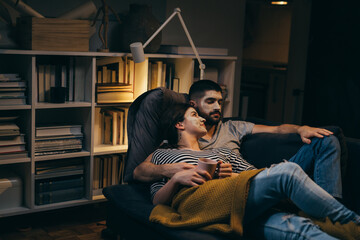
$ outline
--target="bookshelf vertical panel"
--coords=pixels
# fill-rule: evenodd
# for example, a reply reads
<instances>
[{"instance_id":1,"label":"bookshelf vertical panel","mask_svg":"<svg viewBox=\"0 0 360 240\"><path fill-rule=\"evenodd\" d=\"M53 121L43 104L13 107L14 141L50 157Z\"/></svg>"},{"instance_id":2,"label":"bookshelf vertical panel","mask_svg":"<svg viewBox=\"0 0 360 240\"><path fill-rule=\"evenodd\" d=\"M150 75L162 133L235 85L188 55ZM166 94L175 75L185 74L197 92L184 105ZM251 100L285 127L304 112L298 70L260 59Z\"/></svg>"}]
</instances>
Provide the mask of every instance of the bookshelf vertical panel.
<instances>
[{"instance_id":1,"label":"bookshelf vertical panel","mask_svg":"<svg viewBox=\"0 0 360 240\"><path fill-rule=\"evenodd\" d=\"M84 185L85 191L85 195L84 195L86 199L91 199L92 197L92 170L91 172L92 166L92 156L85 158L84 167L84 178L85 180Z\"/></svg>"},{"instance_id":2,"label":"bookshelf vertical panel","mask_svg":"<svg viewBox=\"0 0 360 240\"><path fill-rule=\"evenodd\" d=\"M228 101L225 102L224 109L224 117L232 117L233 109L233 102L235 91L234 87L235 73L235 61L223 61L218 64L220 65L219 78L218 82L226 86L228 94L227 99Z\"/></svg>"},{"instance_id":3,"label":"bookshelf vertical panel","mask_svg":"<svg viewBox=\"0 0 360 240\"><path fill-rule=\"evenodd\" d=\"M193 82L194 68L194 60L190 58L177 58L179 59L175 59L175 77L178 77L180 81L179 90L180 93L188 93L190 87Z\"/></svg>"},{"instance_id":4,"label":"bookshelf vertical panel","mask_svg":"<svg viewBox=\"0 0 360 240\"><path fill-rule=\"evenodd\" d=\"M144 62L140 63L135 63L135 73L134 92L134 100L143 93L147 91L148 85L148 72L149 60L147 57L146 60Z\"/></svg>"}]
</instances>

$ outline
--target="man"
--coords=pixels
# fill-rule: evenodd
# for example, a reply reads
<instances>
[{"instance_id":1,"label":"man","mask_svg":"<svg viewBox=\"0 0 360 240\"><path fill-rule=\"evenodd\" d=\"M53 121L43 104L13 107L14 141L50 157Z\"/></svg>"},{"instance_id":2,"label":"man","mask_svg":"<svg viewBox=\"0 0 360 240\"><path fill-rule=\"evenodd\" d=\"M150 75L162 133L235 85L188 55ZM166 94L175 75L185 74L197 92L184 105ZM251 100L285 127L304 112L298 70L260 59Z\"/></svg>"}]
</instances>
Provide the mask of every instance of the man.
<instances>
[{"instance_id":1,"label":"man","mask_svg":"<svg viewBox=\"0 0 360 240\"><path fill-rule=\"evenodd\" d=\"M340 148L338 140L332 135L333 133L325 129L306 126L300 126L288 124L277 126L256 125L252 123L241 121L228 121L224 123L221 120L221 112L222 98L220 86L216 83L209 80L201 80L192 85L189 92L190 103L195 107L201 117L206 119L207 134L199 140L201 150L202 149L224 147L231 149L240 155L240 147L242 139L245 135L259 133L298 133L305 144L289 161L294 162L301 166L307 174L311 174L315 182L334 197L341 198L342 194L340 166ZM195 167L185 163L180 163L168 165L155 165L150 162L152 154L147 159L134 170L134 178L141 181L154 181L165 177L170 178L179 171ZM227 177L231 168L226 164L221 164L219 176Z\"/></svg>"}]
</instances>

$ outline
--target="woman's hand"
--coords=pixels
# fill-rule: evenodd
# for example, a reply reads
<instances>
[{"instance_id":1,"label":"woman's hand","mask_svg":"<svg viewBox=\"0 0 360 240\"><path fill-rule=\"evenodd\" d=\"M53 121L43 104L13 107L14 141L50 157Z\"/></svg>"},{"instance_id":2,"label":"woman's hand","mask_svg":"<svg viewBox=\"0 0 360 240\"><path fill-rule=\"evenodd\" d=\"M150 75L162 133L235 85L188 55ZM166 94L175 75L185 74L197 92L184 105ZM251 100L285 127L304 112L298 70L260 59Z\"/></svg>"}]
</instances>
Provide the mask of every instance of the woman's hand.
<instances>
[{"instance_id":1,"label":"woman's hand","mask_svg":"<svg viewBox=\"0 0 360 240\"><path fill-rule=\"evenodd\" d=\"M187 186L197 186L202 184L211 179L211 178L210 174L206 171L204 170L200 170L196 168L192 169L189 169L178 172L172 176L171 181L175 181L178 185L179 184Z\"/></svg>"},{"instance_id":2,"label":"woman's hand","mask_svg":"<svg viewBox=\"0 0 360 240\"><path fill-rule=\"evenodd\" d=\"M231 177L232 175L232 167L230 163L223 163L222 161L218 161L219 166L218 170L218 174L217 174L220 179L222 178Z\"/></svg>"}]
</instances>

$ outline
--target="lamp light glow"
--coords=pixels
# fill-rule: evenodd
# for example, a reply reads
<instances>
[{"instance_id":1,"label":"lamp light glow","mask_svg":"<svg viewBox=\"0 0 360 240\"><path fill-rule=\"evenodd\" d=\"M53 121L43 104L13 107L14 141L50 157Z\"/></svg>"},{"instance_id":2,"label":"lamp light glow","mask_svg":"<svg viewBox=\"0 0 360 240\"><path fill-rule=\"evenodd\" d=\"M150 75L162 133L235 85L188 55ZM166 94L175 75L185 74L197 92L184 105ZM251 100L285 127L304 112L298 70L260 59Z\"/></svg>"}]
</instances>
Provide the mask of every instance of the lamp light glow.
<instances>
[{"instance_id":1,"label":"lamp light glow","mask_svg":"<svg viewBox=\"0 0 360 240\"><path fill-rule=\"evenodd\" d=\"M274 5L286 5L289 3L286 1L271 1L271 4Z\"/></svg>"}]
</instances>

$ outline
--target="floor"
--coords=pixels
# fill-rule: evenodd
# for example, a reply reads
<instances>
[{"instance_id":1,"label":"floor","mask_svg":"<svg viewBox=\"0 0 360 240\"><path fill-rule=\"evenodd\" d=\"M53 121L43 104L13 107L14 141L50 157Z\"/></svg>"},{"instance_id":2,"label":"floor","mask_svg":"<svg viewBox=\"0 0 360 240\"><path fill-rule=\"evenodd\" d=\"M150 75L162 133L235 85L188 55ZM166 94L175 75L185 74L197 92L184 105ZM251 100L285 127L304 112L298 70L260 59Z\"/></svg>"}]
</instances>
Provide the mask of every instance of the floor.
<instances>
[{"instance_id":1,"label":"floor","mask_svg":"<svg viewBox=\"0 0 360 240\"><path fill-rule=\"evenodd\" d=\"M42 213L31 214L4 218L0 218L0 240L79 240L101 240L101 231L106 228L105 224L106 214L106 202L82 206L50 211Z\"/></svg>"}]
</instances>

